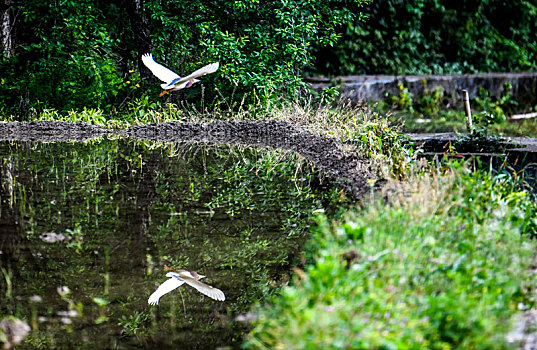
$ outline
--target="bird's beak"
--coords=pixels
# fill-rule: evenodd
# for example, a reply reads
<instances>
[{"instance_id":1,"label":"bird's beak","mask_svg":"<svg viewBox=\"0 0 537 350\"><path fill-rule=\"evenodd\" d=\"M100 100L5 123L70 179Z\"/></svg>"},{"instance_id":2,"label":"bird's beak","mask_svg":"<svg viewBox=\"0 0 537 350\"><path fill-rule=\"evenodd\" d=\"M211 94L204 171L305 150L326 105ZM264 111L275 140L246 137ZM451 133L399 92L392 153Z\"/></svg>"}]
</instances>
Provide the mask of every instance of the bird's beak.
<instances>
[{"instance_id":1,"label":"bird's beak","mask_svg":"<svg viewBox=\"0 0 537 350\"><path fill-rule=\"evenodd\" d=\"M168 91L170 90L166 90L162 92L159 94L160 97L170 92Z\"/></svg>"},{"instance_id":2,"label":"bird's beak","mask_svg":"<svg viewBox=\"0 0 537 350\"><path fill-rule=\"evenodd\" d=\"M193 79L193 83L199 82L201 81L197 79Z\"/></svg>"},{"instance_id":3,"label":"bird's beak","mask_svg":"<svg viewBox=\"0 0 537 350\"><path fill-rule=\"evenodd\" d=\"M199 276L199 280L200 279L207 277L203 275L198 275Z\"/></svg>"}]
</instances>

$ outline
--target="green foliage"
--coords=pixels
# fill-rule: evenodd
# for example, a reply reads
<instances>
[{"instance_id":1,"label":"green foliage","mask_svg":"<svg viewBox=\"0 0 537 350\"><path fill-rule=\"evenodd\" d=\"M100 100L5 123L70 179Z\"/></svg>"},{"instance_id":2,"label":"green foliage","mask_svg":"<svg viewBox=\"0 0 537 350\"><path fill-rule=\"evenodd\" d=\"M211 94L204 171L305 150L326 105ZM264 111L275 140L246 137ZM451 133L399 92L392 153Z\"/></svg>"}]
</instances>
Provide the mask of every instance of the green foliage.
<instances>
[{"instance_id":1,"label":"green foliage","mask_svg":"<svg viewBox=\"0 0 537 350\"><path fill-rule=\"evenodd\" d=\"M22 19L23 27L18 29L26 38L18 44L17 55L9 59L2 56L3 82L0 86L0 94L3 106L21 108L27 113L33 110L39 111L45 108L55 108L80 110L84 108L111 108L115 101L125 95L127 87L117 70L114 52L117 41L112 38L104 20L104 14L98 5L93 0L64 1L61 6L51 2L33 1L18 2L15 6Z\"/></svg>"},{"instance_id":2,"label":"green foliage","mask_svg":"<svg viewBox=\"0 0 537 350\"><path fill-rule=\"evenodd\" d=\"M404 177L408 169L413 154L413 150L407 146L408 141L406 137L398 132L397 129L389 125L388 121L381 119L360 125L351 136L350 141L357 145L357 151L361 154L373 159L380 160L383 166L387 166L392 176L399 177Z\"/></svg>"},{"instance_id":3,"label":"green foliage","mask_svg":"<svg viewBox=\"0 0 537 350\"><path fill-rule=\"evenodd\" d=\"M535 248L534 242L521 242L521 230L529 218L522 215L527 198L520 193L511 201L511 188L499 184L502 180L480 172L473 174L462 168L442 177L423 176L412 185L401 190L401 196L393 199L390 205L369 206L363 212L349 213L342 222L332 223L321 217L310 246L315 255L315 262L296 278L294 285L284 288L280 296L273 299L271 305L260 311L260 318L250 335L248 348L327 349L502 349L507 348L504 335L509 329L509 320L520 304L532 306L531 257ZM520 221L512 221L512 215L516 215ZM345 256L354 258L345 262Z\"/></svg>"},{"instance_id":4,"label":"green foliage","mask_svg":"<svg viewBox=\"0 0 537 350\"><path fill-rule=\"evenodd\" d=\"M60 114L57 110L53 109L43 109L39 115L38 120L59 121L64 121L75 122L82 121L90 124L97 125L106 126L107 122L102 110L100 109L87 109L85 106L83 109L77 112L72 110L68 111L64 114Z\"/></svg>"},{"instance_id":5,"label":"green foliage","mask_svg":"<svg viewBox=\"0 0 537 350\"><path fill-rule=\"evenodd\" d=\"M304 84L301 75L302 70L314 62L310 47L314 44L324 46L334 45L338 36L334 30L357 17L357 6L367 0L353 0L344 4L337 0L300 0L292 2L272 0L260 2L256 0L207 2L171 0L163 1L149 0L144 2L139 14L149 29L152 49L157 60L184 75L210 62L221 61L221 67L218 73L205 77L204 81L211 86L206 96L196 88L183 91L179 97L199 102L201 96L210 100L218 96L230 102L234 98L240 100L246 95L249 102L265 102L283 95L296 97ZM102 4L97 0L65 1L60 4L31 0L12 5L20 18L16 23L16 55L11 58L1 57L0 109L15 115L35 114L46 108L62 111L89 108L101 108L108 114L125 105L124 101L143 95L141 88L152 86L149 92L154 101L160 87L156 78L150 78L150 85L141 85L140 75L134 71L141 53L135 38L140 35L132 25L132 13L113 4Z\"/></svg>"},{"instance_id":6,"label":"green foliage","mask_svg":"<svg viewBox=\"0 0 537 350\"><path fill-rule=\"evenodd\" d=\"M154 0L147 3L146 8L153 33L152 37L157 56L169 62L175 62L185 71L193 70L202 63L220 59L222 65L217 75L207 78L228 97L234 87L240 92L253 94L263 101L273 98L278 94L294 95L303 84L300 74L303 68L311 64L313 59L309 47L314 43L322 46L333 45L337 38L335 28L356 18L354 8L363 1L355 0L345 5L336 0L320 1L308 1L302 0L291 2L271 0L260 2L256 0L238 1L220 1L216 4L211 3L203 4L193 1L181 1L175 0L164 2Z\"/></svg>"},{"instance_id":7,"label":"green foliage","mask_svg":"<svg viewBox=\"0 0 537 350\"><path fill-rule=\"evenodd\" d=\"M460 0L456 1L438 0L377 0L365 8L363 12L368 19L364 22L351 22L341 28L343 38L335 48L318 50L318 71L322 73L339 74L370 74L375 73L398 74L435 73L433 74L501 71L520 71L535 70L537 66L537 49L534 34L537 30L537 6L535 2L523 0L508 1L478 0Z\"/></svg>"},{"instance_id":8,"label":"green foliage","mask_svg":"<svg viewBox=\"0 0 537 350\"><path fill-rule=\"evenodd\" d=\"M528 169L515 169L507 166L492 177L492 185L495 189L491 191L491 197L500 201L509 208L511 215L508 219L521 229L522 234L526 235L531 238L537 238L537 196L534 191L535 183L535 174L532 176Z\"/></svg>"},{"instance_id":9,"label":"green foliage","mask_svg":"<svg viewBox=\"0 0 537 350\"><path fill-rule=\"evenodd\" d=\"M148 332L147 331L144 325L150 321L151 317L149 313L144 311L140 312L135 310L134 313L128 316L123 314L119 320L118 325L122 327L123 331L126 336L134 336L143 334Z\"/></svg>"},{"instance_id":10,"label":"green foliage","mask_svg":"<svg viewBox=\"0 0 537 350\"><path fill-rule=\"evenodd\" d=\"M320 92L319 93L313 92L315 99L316 102L322 105L324 105L332 103L336 103L340 96L340 90L338 86L333 86L324 89Z\"/></svg>"},{"instance_id":11,"label":"green foliage","mask_svg":"<svg viewBox=\"0 0 537 350\"><path fill-rule=\"evenodd\" d=\"M438 115L443 109L442 102L444 95L444 89L440 86L433 90L426 90L424 94L419 97L419 101L420 111L425 115Z\"/></svg>"},{"instance_id":12,"label":"green foliage","mask_svg":"<svg viewBox=\"0 0 537 350\"><path fill-rule=\"evenodd\" d=\"M31 331L28 335L24 342L27 345L31 346L32 349L41 350L41 349L45 350L53 347L53 342L50 336L47 332L41 331Z\"/></svg>"},{"instance_id":13,"label":"green foliage","mask_svg":"<svg viewBox=\"0 0 537 350\"><path fill-rule=\"evenodd\" d=\"M411 92L409 91L407 87L406 88L402 83L398 84L399 94L396 96L392 96L390 99L393 106L397 106L397 108L405 110L412 112L414 108L413 105L413 96Z\"/></svg>"},{"instance_id":14,"label":"green foliage","mask_svg":"<svg viewBox=\"0 0 537 350\"><path fill-rule=\"evenodd\" d=\"M475 97L475 102L480 113L473 115L474 123L481 127L486 128L493 124L497 124L505 122L507 119L507 115L517 103L511 99L512 95L512 87L511 83L505 83L504 92L499 99L491 98L489 91L480 88L479 93L479 97Z\"/></svg>"}]
</instances>

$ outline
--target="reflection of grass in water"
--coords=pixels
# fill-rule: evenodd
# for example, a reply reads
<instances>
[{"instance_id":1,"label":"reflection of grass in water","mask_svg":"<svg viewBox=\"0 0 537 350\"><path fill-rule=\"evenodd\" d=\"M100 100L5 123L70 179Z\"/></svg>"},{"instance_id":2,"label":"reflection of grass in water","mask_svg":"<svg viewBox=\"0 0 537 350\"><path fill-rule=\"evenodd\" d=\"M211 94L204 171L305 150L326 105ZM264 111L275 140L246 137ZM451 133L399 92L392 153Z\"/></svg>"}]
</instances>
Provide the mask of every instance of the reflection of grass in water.
<instances>
[{"instance_id":1,"label":"reflection of grass in water","mask_svg":"<svg viewBox=\"0 0 537 350\"><path fill-rule=\"evenodd\" d=\"M44 301L33 306L45 322L36 322L39 329L31 339L35 346L46 341L40 335L47 334L49 341L67 346L79 346L103 344L123 330L123 343L142 343L151 338L166 344L172 341L189 342L182 330L189 329L192 337L214 344L229 343L244 326L231 322L236 314L247 310L252 301L262 297L281 283L282 273L300 250L309 213L333 201L330 196L313 189L309 184L318 182L316 177L300 158L276 151L232 150L226 147L173 148L174 157L169 159L170 147L151 149L142 144L117 140L101 141L88 148L85 144L56 144L35 146L31 151L22 146L17 153L18 193L27 193L25 199L17 198L17 204L24 217L34 263L28 264L15 275L13 294L24 298L9 309L22 318L29 317L32 311L26 298L35 294L43 295ZM208 276L207 281L226 292L227 301L223 303L208 301L197 293L183 289L187 313L185 317L179 292L167 295L159 307L147 307L147 297L164 278L163 263L194 269ZM45 245L38 237L45 232L63 233L70 239ZM133 223L147 211L139 208L145 201L149 214L145 233L133 230ZM56 312L76 308L77 316L71 318L72 324L63 324ZM71 290L68 303L56 293L55 287L66 284ZM105 300L110 303L102 306L94 300Z\"/></svg>"},{"instance_id":2,"label":"reflection of grass in water","mask_svg":"<svg viewBox=\"0 0 537 350\"><path fill-rule=\"evenodd\" d=\"M145 325L150 319L151 317L150 313L146 311L138 312L140 311L135 311L134 313L128 316L123 314L118 321L118 325L121 326L125 336L138 336L143 335L147 333L147 329Z\"/></svg>"},{"instance_id":3,"label":"reflection of grass in water","mask_svg":"<svg viewBox=\"0 0 537 350\"><path fill-rule=\"evenodd\" d=\"M12 291L13 287L12 282L12 271L8 269L1 267L0 269L4 278L5 288L5 296L8 300L12 298Z\"/></svg>"}]
</instances>

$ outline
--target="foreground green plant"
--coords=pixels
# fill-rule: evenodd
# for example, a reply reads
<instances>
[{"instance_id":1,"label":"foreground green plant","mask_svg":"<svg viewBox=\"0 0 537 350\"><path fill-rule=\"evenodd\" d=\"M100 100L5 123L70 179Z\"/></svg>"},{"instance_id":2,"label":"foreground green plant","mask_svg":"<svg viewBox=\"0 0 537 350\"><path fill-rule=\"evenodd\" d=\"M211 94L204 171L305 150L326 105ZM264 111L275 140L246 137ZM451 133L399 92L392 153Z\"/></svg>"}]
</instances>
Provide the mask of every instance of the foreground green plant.
<instances>
[{"instance_id":1,"label":"foreground green plant","mask_svg":"<svg viewBox=\"0 0 537 350\"><path fill-rule=\"evenodd\" d=\"M509 201L508 194L497 187L486 173L471 174L464 168L449 171L446 176L428 175L408 186L387 207L381 204L373 205L360 212L350 212L342 221L330 223L328 219L321 217L310 246L315 262L298 274L294 284L282 290L281 295L260 311L260 317L247 342L248 348L323 349L501 349L506 348L505 335L510 326L509 321L519 305L533 305L529 295L534 283L529 278L536 243L527 240L521 235L522 221L526 220L519 205Z\"/></svg>"}]
</instances>

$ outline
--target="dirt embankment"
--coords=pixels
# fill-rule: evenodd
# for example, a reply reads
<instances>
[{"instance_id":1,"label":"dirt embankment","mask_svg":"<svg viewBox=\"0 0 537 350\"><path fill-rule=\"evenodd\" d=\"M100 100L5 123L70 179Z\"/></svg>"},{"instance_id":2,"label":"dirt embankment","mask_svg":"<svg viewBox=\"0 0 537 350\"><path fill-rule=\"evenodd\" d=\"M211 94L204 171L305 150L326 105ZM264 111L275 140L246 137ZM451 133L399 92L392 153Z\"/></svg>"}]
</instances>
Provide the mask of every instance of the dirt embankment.
<instances>
[{"instance_id":1,"label":"dirt embankment","mask_svg":"<svg viewBox=\"0 0 537 350\"><path fill-rule=\"evenodd\" d=\"M266 120L268 121L219 121L199 123L185 122L151 123L152 124L134 126L124 130L112 130L80 122L73 123L49 121L6 123L0 123L0 140L43 142L74 141L84 141L107 134L118 134L129 138L163 142L200 142L220 144L253 146L277 149L290 150L299 154L329 175L333 177L349 192L356 197L360 198L369 191L370 187L367 181L376 177L369 167L369 161L358 155L344 151L343 146L340 141L334 138L326 137L316 134L284 121Z\"/></svg>"}]
</instances>

